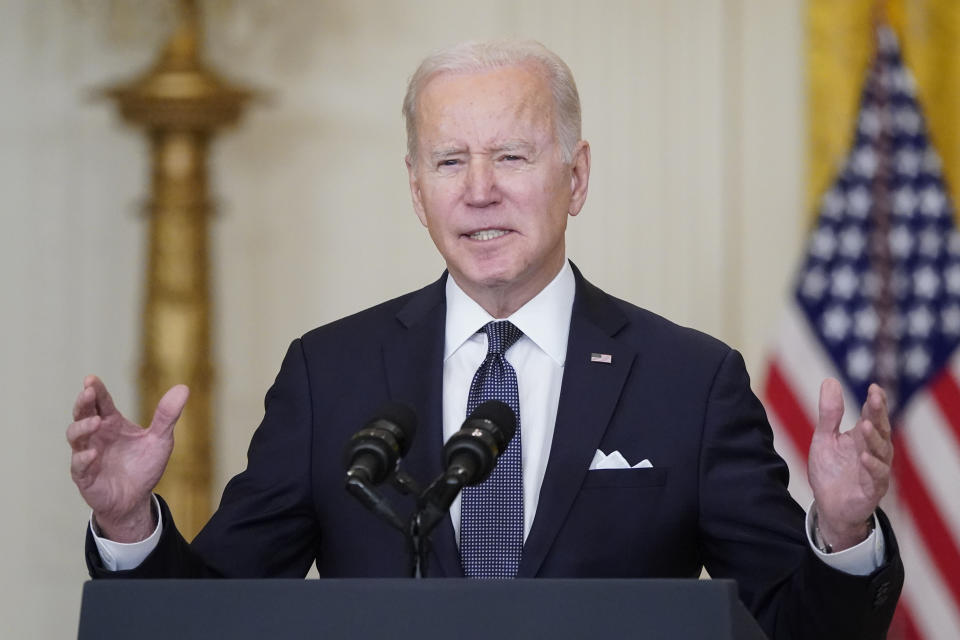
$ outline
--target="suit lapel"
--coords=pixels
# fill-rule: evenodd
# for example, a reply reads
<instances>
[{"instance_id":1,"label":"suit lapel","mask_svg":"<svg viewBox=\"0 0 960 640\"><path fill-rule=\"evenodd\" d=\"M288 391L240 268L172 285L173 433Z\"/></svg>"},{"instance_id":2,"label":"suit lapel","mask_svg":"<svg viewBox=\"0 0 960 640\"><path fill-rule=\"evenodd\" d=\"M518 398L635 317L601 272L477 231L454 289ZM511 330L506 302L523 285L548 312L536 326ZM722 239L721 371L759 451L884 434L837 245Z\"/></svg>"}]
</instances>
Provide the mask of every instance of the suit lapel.
<instances>
[{"instance_id":1,"label":"suit lapel","mask_svg":"<svg viewBox=\"0 0 960 640\"><path fill-rule=\"evenodd\" d=\"M614 336L626 322L626 318L607 295L585 281L575 266L577 289L571 321L569 339L553 440L533 524L524 546L518 577L534 577L538 572L572 505L588 471L589 465L612 416L624 384L636 357L635 351L617 341ZM611 355L610 363L590 361L593 353Z\"/></svg>"},{"instance_id":2,"label":"suit lapel","mask_svg":"<svg viewBox=\"0 0 960 640\"><path fill-rule=\"evenodd\" d=\"M383 346L384 363L391 399L412 404L419 419L417 437L402 465L421 483L428 482L441 473L443 436L442 421L442 380L446 306L445 301L446 274L438 281L415 293L397 315L401 328L397 335L385 340ZM433 554L428 570L430 576L463 576L453 529L449 518L444 518L432 534Z\"/></svg>"}]
</instances>

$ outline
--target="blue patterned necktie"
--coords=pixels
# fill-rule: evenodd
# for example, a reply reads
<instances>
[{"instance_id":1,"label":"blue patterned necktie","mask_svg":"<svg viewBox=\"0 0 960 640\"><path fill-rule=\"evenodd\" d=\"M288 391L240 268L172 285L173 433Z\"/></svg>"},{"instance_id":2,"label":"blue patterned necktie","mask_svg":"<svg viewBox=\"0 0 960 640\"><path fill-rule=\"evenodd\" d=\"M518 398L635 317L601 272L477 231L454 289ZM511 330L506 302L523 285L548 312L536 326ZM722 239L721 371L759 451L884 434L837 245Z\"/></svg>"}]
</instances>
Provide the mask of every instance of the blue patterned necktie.
<instances>
[{"instance_id":1,"label":"blue patterned necktie","mask_svg":"<svg viewBox=\"0 0 960 640\"><path fill-rule=\"evenodd\" d=\"M517 416L516 434L500 457L490 476L482 484L465 487L462 492L460 537L461 559L465 576L472 578L515 578L520 561L523 539L523 489L522 476L519 398L516 372L503 355L524 334L509 321L494 321L484 326L482 330L488 337L488 353L474 376L468 396L467 416L484 401L499 400L507 404Z\"/></svg>"}]
</instances>

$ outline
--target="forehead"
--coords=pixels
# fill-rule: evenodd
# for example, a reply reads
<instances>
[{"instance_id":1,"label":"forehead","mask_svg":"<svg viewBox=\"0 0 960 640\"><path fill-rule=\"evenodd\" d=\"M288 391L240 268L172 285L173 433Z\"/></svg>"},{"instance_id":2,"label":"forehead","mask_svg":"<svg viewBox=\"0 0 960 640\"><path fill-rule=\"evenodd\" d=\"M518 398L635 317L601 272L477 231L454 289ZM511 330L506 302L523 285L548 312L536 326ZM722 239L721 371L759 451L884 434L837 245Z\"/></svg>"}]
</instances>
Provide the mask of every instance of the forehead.
<instances>
[{"instance_id":1,"label":"forehead","mask_svg":"<svg viewBox=\"0 0 960 640\"><path fill-rule=\"evenodd\" d=\"M541 71L532 65L522 65L469 73L441 72L429 79L418 96L417 129L422 137L439 137L480 135L488 137L501 130L523 128L553 131L553 99L549 84Z\"/></svg>"}]
</instances>

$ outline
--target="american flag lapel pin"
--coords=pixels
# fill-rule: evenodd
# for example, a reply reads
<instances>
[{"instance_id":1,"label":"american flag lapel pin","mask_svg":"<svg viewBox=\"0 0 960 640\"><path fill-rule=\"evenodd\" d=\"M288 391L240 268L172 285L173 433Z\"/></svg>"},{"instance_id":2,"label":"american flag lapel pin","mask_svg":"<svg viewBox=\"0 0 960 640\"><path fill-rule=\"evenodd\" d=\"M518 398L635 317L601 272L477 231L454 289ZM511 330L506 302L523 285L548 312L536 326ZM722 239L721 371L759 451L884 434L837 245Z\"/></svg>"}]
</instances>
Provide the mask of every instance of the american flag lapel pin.
<instances>
[{"instance_id":1,"label":"american flag lapel pin","mask_svg":"<svg viewBox=\"0 0 960 640\"><path fill-rule=\"evenodd\" d=\"M599 363L612 364L612 354L595 353L591 353L590 361L594 363Z\"/></svg>"}]
</instances>

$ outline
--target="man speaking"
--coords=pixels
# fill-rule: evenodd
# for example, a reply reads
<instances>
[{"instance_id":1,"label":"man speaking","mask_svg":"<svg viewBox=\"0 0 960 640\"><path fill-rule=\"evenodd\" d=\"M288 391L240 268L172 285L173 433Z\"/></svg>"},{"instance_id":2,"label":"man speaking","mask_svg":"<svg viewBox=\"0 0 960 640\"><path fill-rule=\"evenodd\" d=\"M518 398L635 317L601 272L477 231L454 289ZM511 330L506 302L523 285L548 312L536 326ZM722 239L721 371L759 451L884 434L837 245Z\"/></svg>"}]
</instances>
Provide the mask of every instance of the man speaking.
<instances>
[{"instance_id":1,"label":"man speaking","mask_svg":"<svg viewBox=\"0 0 960 640\"><path fill-rule=\"evenodd\" d=\"M742 358L727 345L608 295L589 283L565 256L566 217L579 214L587 196L591 165L590 146L580 138L580 103L573 77L564 62L537 42L488 42L457 45L429 56L411 78L403 105L408 137L407 170L414 209L446 262L447 270L434 284L309 332L292 343L265 401L265 416L250 445L247 469L230 481L214 516L189 546L180 536L164 502L151 495L173 448L173 426L188 397L186 386L175 386L161 399L150 427L144 430L122 417L99 378L85 378L68 431L73 479L93 511L86 547L93 577L303 577L312 563L327 577L403 576L406 572L404 540L377 521L343 490L342 446L385 400L403 401L414 407L422 427L403 464L415 474L429 478L441 473L442 446L478 402L495 397L517 411L517 432L488 480L463 492L434 534L430 575L454 577L696 577L704 566L713 577L736 579L741 598L772 638L879 638L885 634L904 575L894 535L878 504L887 489L893 452L884 391L873 386L854 429L839 433L843 404L839 382L826 380L821 389L818 424L809 453L809 476L816 502L806 516L786 491L787 468L775 453L763 408L751 391Z\"/></svg>"}]
</instances>

